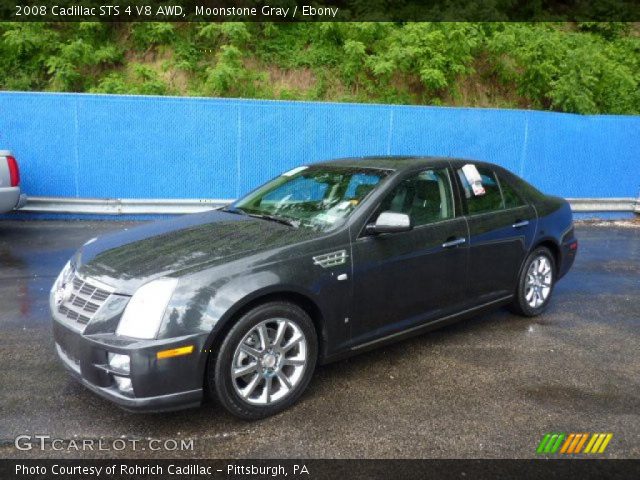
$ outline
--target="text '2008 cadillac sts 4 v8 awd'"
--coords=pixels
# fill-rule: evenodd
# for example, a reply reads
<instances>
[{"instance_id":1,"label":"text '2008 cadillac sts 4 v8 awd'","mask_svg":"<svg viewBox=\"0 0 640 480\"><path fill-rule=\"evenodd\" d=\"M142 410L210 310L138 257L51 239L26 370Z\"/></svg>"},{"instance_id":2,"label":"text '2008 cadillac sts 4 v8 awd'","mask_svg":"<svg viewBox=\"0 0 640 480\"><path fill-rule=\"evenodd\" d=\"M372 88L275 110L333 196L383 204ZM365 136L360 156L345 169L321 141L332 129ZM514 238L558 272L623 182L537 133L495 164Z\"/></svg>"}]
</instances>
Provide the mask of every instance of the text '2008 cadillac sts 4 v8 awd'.
<instances>
[{"instance_id":1,"label":"text '2008 cadillac sts 4 v8 awd'","mask_svg":"<svg viewBox=\"0 0 640 480\"><path fill-rule=\"evenodd\" d=\"M57 353L68 370L89 389L129 410L157 411L198 405L206 394L214 395L229 412L246 419L262 418L282 410L296 401L308 385L317 362L325 363L461 319L487 309L507 305L522 315L535 316L548 306L555 282L571 268L577 249L569 203L560 198L544 195L520 178L498 166L482 162L426 157L378 157L339 160L298 167L285 173L224 208L145 225L89 241L69 261L54 284L50 299Z\"/></svg>"}]
</instances>

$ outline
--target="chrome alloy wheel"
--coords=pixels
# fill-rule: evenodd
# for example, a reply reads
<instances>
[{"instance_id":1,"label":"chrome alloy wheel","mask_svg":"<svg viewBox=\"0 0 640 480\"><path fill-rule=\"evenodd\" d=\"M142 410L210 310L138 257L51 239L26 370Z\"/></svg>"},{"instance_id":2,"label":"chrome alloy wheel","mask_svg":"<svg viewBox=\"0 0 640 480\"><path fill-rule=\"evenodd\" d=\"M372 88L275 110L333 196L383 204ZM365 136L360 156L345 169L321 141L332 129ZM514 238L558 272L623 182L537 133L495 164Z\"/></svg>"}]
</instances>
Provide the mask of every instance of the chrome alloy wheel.
<instances>
[{"instance_id":1,"label":"chrome alloy wheel","mask_svg":"<svg viewBox=\"0 0 640 480\"><path fill-rule=\"evenodd\" d=\"M525 298L528 305L533 308L538 308L545 302L549 295L551 290L553 276L551 264L548 258L543 255L538 255L531 263L528 269L527 273L525 293Z\"/></svg>"},{"instance_id":2,"label":"chrome alloy wheel","mask_svg":"<svg viewBox=\"0 0 640 480\"><path fill-rule=\"evenodd\" d=\"M251 329L243 338L236 348L234 354L231 369L232 382L235 390L242 399L251 404L260 405L269 405L281 400L291 393L302 379L307 363L307 340L300 327L293 321L282 318L264 320Z\"/></svg>"}]
</instances>

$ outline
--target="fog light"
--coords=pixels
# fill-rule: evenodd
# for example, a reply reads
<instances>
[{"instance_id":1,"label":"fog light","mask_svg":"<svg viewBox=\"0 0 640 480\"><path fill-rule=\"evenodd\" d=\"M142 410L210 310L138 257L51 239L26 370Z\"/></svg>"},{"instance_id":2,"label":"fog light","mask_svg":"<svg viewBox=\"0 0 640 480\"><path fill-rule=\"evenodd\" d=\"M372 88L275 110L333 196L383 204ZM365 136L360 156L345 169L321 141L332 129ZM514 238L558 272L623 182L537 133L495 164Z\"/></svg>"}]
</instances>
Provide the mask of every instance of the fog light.
<instances>
[{"instance_id":1,"label":"fog light","mask_svg":"<svg viewBox=\"0 0 640 480\"><path fill-rule=\"evenodd\" d=\"M116 371L126 374L130 374L130 356L121 354L108 353L108 363L111 368Z\"/></svg>"},{"instance_id":2,"label":"fog light","mask_svg":"<svg viewBox=\"0 0 640 480\"><path fill-rule=\"evenodd\" d=\"M114 379L117 387L120 392L127 394L133 394L133 388L132 383L130 378L127 378L114 375Z\"/></svg>"}]
</instances>

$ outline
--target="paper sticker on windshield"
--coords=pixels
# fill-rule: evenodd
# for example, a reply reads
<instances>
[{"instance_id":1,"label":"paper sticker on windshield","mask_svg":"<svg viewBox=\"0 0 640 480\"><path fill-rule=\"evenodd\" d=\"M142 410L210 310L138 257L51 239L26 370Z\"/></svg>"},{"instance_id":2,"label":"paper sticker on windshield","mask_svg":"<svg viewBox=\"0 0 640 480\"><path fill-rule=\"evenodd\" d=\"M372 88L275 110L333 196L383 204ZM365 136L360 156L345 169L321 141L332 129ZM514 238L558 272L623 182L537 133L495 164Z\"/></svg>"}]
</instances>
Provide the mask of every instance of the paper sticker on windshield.
<instances>
[{"instance_id":1,"label":"paper sticker on windshield","mask_svg":"<svg viewBox=\"0 0 640 480\"><path fill-rule=\"evenodd\" d=\"M290 177L308 168L307 166L299 166L301 167L297 167L289 171L282 174L282 176Z\"/></svg>"},{"instance_id":2,"label":"paper sticker on windshield","mask_svg":"<svg viewBox=\"0 0 640 480\"><path fill-rule=\"evenodd\" d=\"M467 164L462 167L462 171L467 181L471 187L474 195L479 196L483 195L486 193L484 188L482 184L482 178L475 165L471 164Z\"/></svg>"}]
</instances>

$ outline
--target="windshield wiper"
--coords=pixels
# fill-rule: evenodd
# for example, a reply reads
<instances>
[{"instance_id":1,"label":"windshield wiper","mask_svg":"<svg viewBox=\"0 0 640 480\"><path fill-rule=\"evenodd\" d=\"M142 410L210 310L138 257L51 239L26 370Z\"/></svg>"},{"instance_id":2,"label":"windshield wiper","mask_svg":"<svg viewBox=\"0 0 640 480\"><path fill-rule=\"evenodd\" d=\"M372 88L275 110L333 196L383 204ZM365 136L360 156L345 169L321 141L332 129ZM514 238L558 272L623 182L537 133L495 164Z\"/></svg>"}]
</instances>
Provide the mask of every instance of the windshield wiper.
<instances>
[{"instance_id":1,"label":"windshield wiper","mask_svg":"<svg viewBox=\"0 0 640 480\"><path fill-rule=\"evenodd\" d=\"M252 217L271 221L279 223L296 228L298 227L299 223L286 218L262 213L251 213L243 212Z\"/></svg>"},{"instance_id":2,"label":"windshield wiper","mask_svg":"<svg viewBox=\"0 0 640 480\"><path fill-rule=\"evenodd\" d=\"M286 218L263 213L258 213L250 212L238 207L227 206L222 208L221 210L229 213L248 216L276 222L289 226L297 228L299 226L299 222L295 222Z\"/></svg>"}]
</instances>

